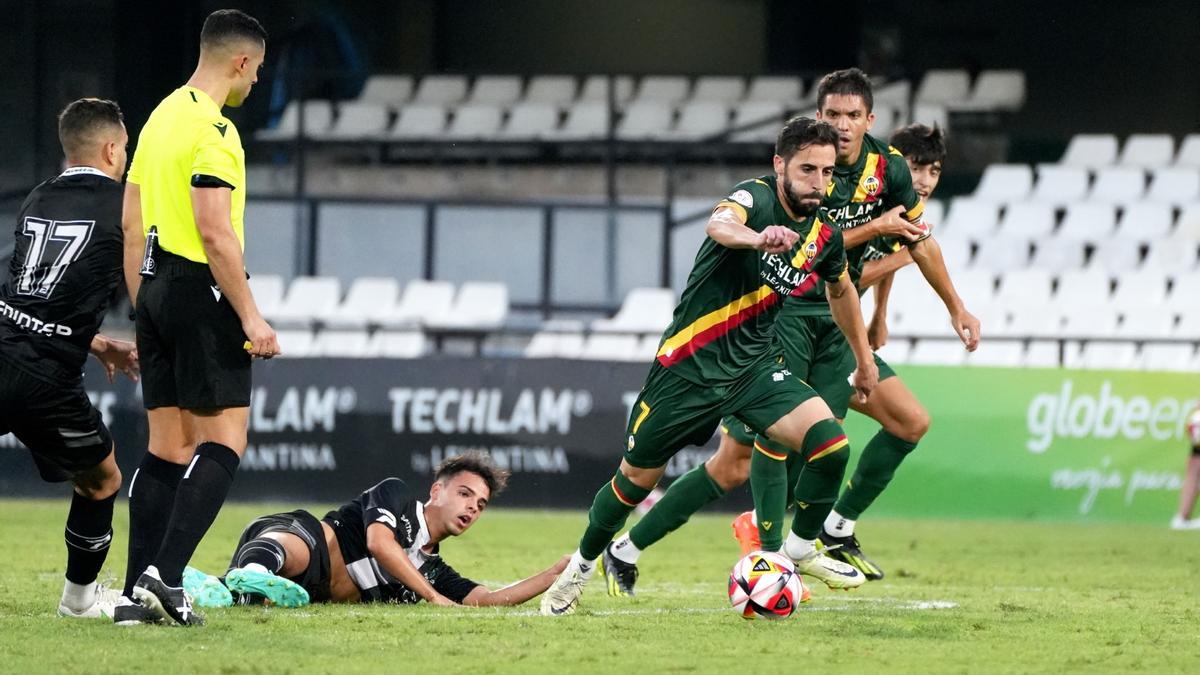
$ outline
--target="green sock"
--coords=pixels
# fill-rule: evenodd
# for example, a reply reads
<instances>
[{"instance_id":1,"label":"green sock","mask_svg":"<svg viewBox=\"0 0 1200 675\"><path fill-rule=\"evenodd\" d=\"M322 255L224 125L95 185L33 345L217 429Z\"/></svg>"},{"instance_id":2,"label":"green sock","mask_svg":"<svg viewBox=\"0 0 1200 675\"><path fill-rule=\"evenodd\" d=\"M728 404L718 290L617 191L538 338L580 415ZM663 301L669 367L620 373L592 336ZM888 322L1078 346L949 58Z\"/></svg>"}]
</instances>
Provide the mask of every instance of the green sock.
<instances>
[{"instance_id":1,"label":"green sock","mask_svg":"<svg viewBox=\"0 0 1200 675\"><path fill-rule=\"evenodd\" d=\"M852 520L857 520L861 515L887 487L904 458L916 448L917 444L899 438L882 429L866 444L861 454L855 471L844 492L835 507L839 515Z\"/></svg>"},{"instance_id":2,"label":"green sock","mask_svg":"<svg viewBox=\"0 0 1200 675\"><path fill-rule=\"evenodd\" d=\"M811 540L816 539L825 520L832 509L849 458L849 444L841 426L832 418L815 423L809 430L805 437L802 454L805 459L799 479L794 486L796 508L791 529L798 537Z\"/></svg>"},{"instance_id":3,"label":"green sock","mask_svg":"<svg viewBox=\"0 0 1200 675\"><path fill-rule=\"evenodd\" d=\"M580 540L579 553L584 560L592 561L599 557L612 538L623 526L630 512L649 494L650 490L637 486L622 474L618 472L613 479L599 490L589 511L589 524Z\"/></svg>"},{"instance_id":4,"label":"green sock","mask_svg":"<svg viewBox=\"0 0 1200 675\"><path fill-rule=\"evenodd\" d=\"M755 439L750 468L750 480L762 549L768 551L777 551L782 548L783 537L781 524L785 514L787 503L787 475L786 460L792 451L786 446L760 435Z\"/></svg>"},{"instance_id":5,"label":"green sock","mask_svg":"<svg viewBox=\"0 0 1200 675\"><path fill-rule=\"evenodd\" d=\"M644 550L687 522L689 517L708 504L718 499L725 494L707 472L705 465L701 464L675 480L649 512L629 531L630 541L640 550Z\"/></svg>"}]
</instances>

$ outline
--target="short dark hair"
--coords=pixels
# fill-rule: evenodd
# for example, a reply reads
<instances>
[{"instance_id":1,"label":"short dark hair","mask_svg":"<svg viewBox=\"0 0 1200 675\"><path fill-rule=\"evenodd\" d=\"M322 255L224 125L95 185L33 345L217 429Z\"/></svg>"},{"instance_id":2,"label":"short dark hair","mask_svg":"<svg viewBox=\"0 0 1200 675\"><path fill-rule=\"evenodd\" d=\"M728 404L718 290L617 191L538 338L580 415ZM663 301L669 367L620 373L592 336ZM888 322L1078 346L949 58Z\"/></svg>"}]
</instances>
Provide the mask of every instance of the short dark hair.
<instances>
[{"instance_id":1,"label":"short dark hair","mask_svg":"<svg viewBox=\"0 0 1200 675\"><path fill-rule=\"evenodd\" d=\"M202 49L219 48L238 40L246 40L265 44L268 37L267 33L261 24L254 18L239 10L233 9L224 9L212 12L205 20L201 33L200 43Z\"/></svg>"},{"instance_id":2,"label":"short dark hair","mask_svg":"<svg viewBox=\"0 0 1200 675\"><path fill-rule=\"evenodd\" d=\"M861 97L869 114L873 109L873 95L871 82L866 74L858 68L850 68L832 72L822 77L817 86L817 110L822 110L827 97L831 94L850 95L857 95Z\"/></svg>"},{"instance_id":3,"label":"short dark hair","mask_svg":"<svg viewBox=\"0 0 1200 675\"><path fill-rule=\"evenodd\" d=\"M493 497L506 488L510 472L497 466L488 453L473 451L445 459L436 469L434 477L436 481L442 481L463 472L475 473L485 482L489 490L489 498Z\"/></svg>"},{"instance_id":4,"label":"short dark hair","mask_svg":"<svg viewBox=\"0 0 1200 675\"><path fill-rule=\"evenodd\" d=\"M110 100L91 98L83 98L70 103L62 110L58 117L58 135L65 154L69 157L75 157L88 151L90 146L99 140L98 135L108 128L123 126L123 115L117 103Z\"/></svg>"},{"instance_id":5,"label":"short dark hair","mask_svg":"<svg viewBox=\"0 0 1200 675\"><path fill-rule=\"evenodd\" d=\"M943 162L946 156L946 146L942 130L937 126L930 127L923 124L915 123L896 130L890 138L890 144L917 165L930 165Z\"/></svg>"},{"instance_id":6,"label":"short dark hair","mask_svg":"<svg viewBox=\"0 0 1200 675\"><path fill-rule=\"evenodd\" d=\"M797 116L788 120L778 134L775 151L786 162L798 151L811 145L827 145L836 146L838 138L836 130L828 123L803 116Z\"/></svg>"}]
</instances>

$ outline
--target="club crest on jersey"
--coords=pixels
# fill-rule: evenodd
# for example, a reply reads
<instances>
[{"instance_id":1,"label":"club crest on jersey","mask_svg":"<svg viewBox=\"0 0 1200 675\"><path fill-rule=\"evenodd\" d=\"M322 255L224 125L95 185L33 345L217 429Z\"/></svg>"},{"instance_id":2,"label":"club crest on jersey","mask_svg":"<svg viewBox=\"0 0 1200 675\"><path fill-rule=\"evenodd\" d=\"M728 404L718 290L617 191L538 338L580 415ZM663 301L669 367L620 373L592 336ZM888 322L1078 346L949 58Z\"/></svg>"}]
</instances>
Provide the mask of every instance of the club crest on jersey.
<instances>
[{"instance_id":1,"label":"club crest on jersey","mask_svg":"<svg viewBox=\"0 0 1200 675\"><path fill-rule=\"evenodd\" d=\"M808 261L810 261L815 257L818 252L818 247L816 241L810 241L804 246L803 251L805 256Z\"/></svg>"},{"instance_id":2,"label":"club crest on jersey","mask_svg":"<svg viewBox=\"0 0 1200 675\"><path fill-rule=\"evenodd\" d=\"M633 450L635 445L635 439L634 435L629 435L627 441L627 446L628 450Z\"/></svg>"},{"instance_id":3,"label":"club crest on jersey","mask_svg":"<svg viewBox=\"0 0 1200 675\"><path fill-rule=\"evenodd\" d=\"M865 193L873 197L877 195L881 187L881 183L878 177L874 175L871 175L864 178L861 184L861 187Z\"/></svg>"},{"instance_id":4,"label":"club crest on jersey","mask_svg":"<svg viewBox=\"0 0 1200 675\"><path fill-rule=\"evenodd\" d=\"M734 202L746 208L753 208L753 198L750 192L746 190L738 190L729 196L729 200Z\"/></svg>"}]
</instances>

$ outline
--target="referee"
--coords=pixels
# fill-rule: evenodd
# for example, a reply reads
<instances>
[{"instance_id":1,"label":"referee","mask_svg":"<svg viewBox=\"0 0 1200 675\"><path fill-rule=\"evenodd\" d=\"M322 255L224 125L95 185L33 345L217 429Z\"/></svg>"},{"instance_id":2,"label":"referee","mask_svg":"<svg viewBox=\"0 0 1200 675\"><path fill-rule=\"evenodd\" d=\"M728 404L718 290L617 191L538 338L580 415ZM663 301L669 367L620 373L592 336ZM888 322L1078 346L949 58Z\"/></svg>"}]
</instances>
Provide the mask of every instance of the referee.
<instances>
[{"instance_id":1,"label":"referee","mask_svg":"<svg viewBox=\"0 0 1200 675\"><path fill-rule=\"evenodd\" d=\"M140 134L124 194L124 269L130 297L135 299L137 345L143 369L143 397L149 420L149 448L130 482L130 539L124 604L115 610L117 623L135 622L152 610L161 620L186 625L203 625L182 588L182 571L219 512L246 447L251 383L251 357L269 358L280 353L275 333L261 315L249 290L243 256L243 216L246 194L244 154L235 124L221 114L222 106L240 107L255 83L265 55L266 32L257 20L237 10L219 10L206 17L201 34L199 64L190 79L156 106Z\"/></svg>"}]
</instances>

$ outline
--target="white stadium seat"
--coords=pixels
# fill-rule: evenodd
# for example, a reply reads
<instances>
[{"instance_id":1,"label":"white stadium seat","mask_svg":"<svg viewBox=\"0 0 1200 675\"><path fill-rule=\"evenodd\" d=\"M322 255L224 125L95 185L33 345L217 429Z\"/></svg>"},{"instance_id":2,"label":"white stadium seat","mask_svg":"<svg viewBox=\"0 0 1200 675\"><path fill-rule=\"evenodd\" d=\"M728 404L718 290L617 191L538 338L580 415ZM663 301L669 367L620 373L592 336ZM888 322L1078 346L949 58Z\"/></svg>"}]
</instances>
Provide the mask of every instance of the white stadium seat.
<instances>
[{"instance_id":1,"label":"white stadium seat","mask_svg":"<svg viewBox=\"0 0 1200 675\"><path fill-rule=\"evenodd\" d=\"M727 104L715 101L694 101L681 106L679 113L679 118L674 128L669 134L670 138L678 140L696 140L714 136L729 128L730 111Z\"/></svg>"},{"instance_id":2,"label":"white stadium seat","mask_svg":"<svg viewBox=\"0 0 1200 675\"><path fill-rule=\"evenodd\" d=\"M508 286L500 282L463 282L449 310L441 315L426 322L428 326L439 328L482 330L496 329L502 325L507 317L509 308Z\"/></svg>"},{"instance_id":3,"label":"white stadium seat","mask_svg":"<svg viewBox=\"0 0 1200 675\"><path fill-rule=\"evenodd\" d=\"M545 104L560 107L565 107L574 100L577 86L575 78L571 76L558 76L545 75L532 77L529 81L523 101L527 103Z\"/></svg>"},{"instance_id":4,"label":"white stadium seat","mask_svg":"<svg viewBox=\"0 0 1200 675\"><path fill-rule=\"evenodd\" d=\"M905 108L910 104L912 96L912 83L908 80L902 79L880 84L874 88L873 99L876 104L887 104L899 109ZM812 98L815 98L816 83L813 85L814 92Z\"/></svg>"},{"instance_id":5,"label":"white stadium seat","mask_svg":"<svg viewBox=\"0 0 1200 675\"><path fill-rule=\"evenodd\" d=\"M1175 235L1192 239L1200 240L1200 200L1189 204L1183 205L1176 226Z\"/></svg>"},{"instance_id":6,"label":"white stadium seat","mask_svg":"<svg viewBox=\"0 0 1200 675\"><path fill-rule=\"evenodd\" d=\"M455 140L489 140L498 135L503 115L502 111L498 106L487 104L468 104L458 107L449 126L443 134L443 138Z\"/></svg>"},{"instance_id":7,"label":"white stadium seat","mask_svg":"<svg viewBox=\"0 0 1200 675\"><path fill-rule=\"evenodd\" d=\"M1032 299L1047 299L1051 297L1052 291L1052 279L1049 269L1028 269L1016 274L1002 275L999 280L999 285L993 299L999 306L1009 309L1016 309L1027 303Z\"/></svg>"},{"instance_id":8,"label":"white stadium seat","mask_svg":"<svg viewBox=\"0 0 1200 675\"><path fill-rule=\"evenodd\" d=\"M662 139L667 136L672 124L673 114L673 105L665 101L651 100L635 100L629 104L617 128L616 133L617 138L624 140L643 140Z\"/></svg>"},{"instance_id":9,"label":"white stadium seat","mask_svg":"<svg viewBox=\"0 0 1200 675\"><path fill-rule=\"evenodd\" d=\"M983 176L971 197L977 201L996 202L1015 202L1028 197L1033 189L1033 169L1025 165L990 165L983 171Z\"/></svg>"},{"instance_id":10,"label":"white stadium seat","mask_svg":"<svg viewBox=\"0 0 1200 675\"><path fill-rule=\"evenodd\" d=\"M314 355L313 350L314 337L312 332L308 330L295 330L281 329L276 331L276 335L280 348L279 358L306 358Z\"/></svg>"},{"instance_id":11,"label":"white stadium seat","mask_svg":"<svg viewBox=\"0 0 1200 675\"><path fill-rule=\"evenodd\" d=\"M590 75L584 82L579 97L580 101L598 102L607 103L608 97L609 77L605 75ZM617 106L622 106L632 97L634 86L633 78L629 76L616 76L613 81L614 90Z\"/></svg>"},{"instance_id":12,"label":"white stadium seat","mask_svg":"<svg viewBox=\"0 0 1200 675\"><path fill-rule=\"evenodd\" d=\"M1150 187L1144 198L1150 202L1161 202L1176 205L1182 205L1200 199L1200 169L1188 167L1169 167L1153 169Z\"/></svg>"},{"instance_id":13,"label":"white stadium seat","mask_svg":"<svg viewBox=\"0 0 1200 675\"><path fill-rule=\"evenodd\" d=\"M1195 347L1190 344L1145 343L1142 348L1139 358L1139 369L1153 371L1188 371L1193 370Z\"/></svg>"},{"instance_id":14,"label":"white stadium seat","mask_svg":"<svg viewBox=\"0 0 1200 675\"><path fill-rule=\"evenodd\" d=\"M783 103L772 101L751 101L735 106L732 128L749 127L732 133L732 140L740 142L762 142L773 143L782 124L785 108Z\"/></svg>"},{"instance_id":15,"label":"white stadium seat","mask_svg":"<svg viewBox=\"0 0 1200 675\"><path fill-rule=\"evenodd\" d=\"M1106 370L1111 369L1122 370L1133 369L1137 367L1137 348L1135 343L1129 342L1089 342L1083 346L1079 359L1079 367L1087 369L1095 369Z\"/></svg>"},{"instance_id":16,"label":"white stadium seat","mask_svg":"<svg viewBox=\"0 0 1200 675\"><path fill-rule=\"evenodd\" d=\"M1110 276L1106 272L1094 270L1068 271L1059 276L1057 289L1053 298L1054 302L1064 307L1076 305L1102 305L1108 303L1111 290L1111 283Z\"/></svg>"},{"instance_id":17,"label":"white stadium seat","mask_svg":"<svg viewBox=\"0 0 1200 675\"><path fill-rule=\"evenodd\" d=\"M1124 274L1138 268L1141 263L1141 252L1142 242L1138 239L1126 239L1115 237L1101 242L1097 245L1088 262L1088 268L1097 270L1115 275Z\"/></svg>"},{"instance_id":18,"label":"white stadium seat","mask_svg":"<svg viewBox=\"0 0 1200 675\"><path fill-rule=\"evenodd\" d=\"M1077 134L1071 138L1064 154L1058 164L1094 169L1108 166L1116 162L1118 147L1117 137L1111 134Z\"/></svg>"},{"instance_id":19,"label":"white stadium seat","mask_svg":"<svg viewBox=\"0 0 1200 675\"><path fill-rule=\"evenodd\" d=\"M1161 305L1133 307L1122 310L1122 320L1116 332L1117 337L1133 339L1155 339L1168 338L1174 333L1175 321L1175 316L1169 309Z\"/></svg>"},{"instance_id":20,"label":"white stadium seat","mask_svg":"<svg viewBox=\"0 0 1200 675\"><path fill-rule=\"evenodd\" d=\"M997 204L968 198L954 198L951 202L945 225L946 230L955 236L964 237L983 236L991 233L996 229L999 211Z\"/></svg>"},{"instance_id":21,"label":"white stadium seat","mask_svg":"<svg viewBox=\"0 0 1200 675\"><path fill-rule=\"evenodd\" d=\"M1058 341L1052 340L1032 340L1028 345L1025 352L1023 364L1026 367L1058 367L1060 363L1060 353L1061 347Z\"/></svg>"},{"instance_id":22,"label":"white stadium seat","mask_svg":"<svg viewBox=\"0 0 1200 675\"><path fill-rule=\"evenodd\" d=\"M333 313L323 319L327 326L343 328L359 328L382 323L394 309L400 290L396 279L383 277L358 277L353 281L345 298Z\"/></svg>"},{"instance_id":23,"label":"white stadium seat","mask_svg":"<svg viewBox=\"0 0 1200 675\"><path fill-rule=\"evenodd\" d=\"M330 128L333 122L333 111L332 102L325 100L309 100L304 102L304 135L308 137L318 137L324 135ZM273 141L288 140L295 138L300 128L300 105L296 100L288 103L277 125L273 128L261 129L255 133L255 138L259 140Z\"/></svg>"},{"instance_id":24,"label":"white stadium seat","mask_svg":"<svg viewBox=\"0 0 1200 675\"><path fill-rule=\"evenodd\" d=\"M648 363L655 359L662 339L661 334L643 334L639 339L636 352L639 358L638 360L643 360Z\"/></svg>"},{"instance_id":25,"label":"white stadium seat","mask_svg":"<svg viewBox=\"0 0 1200 675\"><path fill-rule=\"evenodd\" d=\"M1029 266L1031 254L1031 242L1029 238L1021 236L1007 236L999 234L977 240L979 249L972 264L974 268L987 270L1001 274L1005 274L1017 270L1023 270Z\"/></svg>"},{"instance_id":26,"label":"white stadium seat","mask_svg":"<svg viewBox=\"0 0 1200 675\"><path fill-rule=\"evenodd\" d=\"M1056 222L1056 216L1053 208L1046 204L1022 202L1012 202L1005 208L999 224L999 231L1002 235L1041 238L1049 236L1054 230Z\"/></svg>"},{"instance_id":27,"label":"white stadium seat","mask_svg":"<svg viewBox=\"0 0 1200 675\"><path fill-rule=\"evenodd\" d=\"M411 98L414 86L413 79L410 75L373 75L368 78L357 99L358 102L378 104L393 109L397 109Z\"/></svg>"},{"instance_id":28,"label":"white stadium seat","mask_svg":"<svg viewBox=\"0 0 1200 675\"><path fill-rule=\"evenodd\" d=\"M1007 329L1008 335L1026 337L1056 337L1061 333L1062 319L1059 308L1039 299L1035 299L1035 303L1040 302L1045 304L1021 304L1011 307L1011 319ZM986 327L983 327L984 340L986 340Z\"/></svg>"},{"instance_id":29,"label":"white stadium seat","mask_svg":"<svg viewBox=\"0 0 1200 675\"><path fill-rule=\"evenodd\" d=\"M659 76L652 75L641 78L634 101L652 101L670 104L677 104L687 99L690 87L688 79L682 76Z\"/></svg>"},{"instance_id":30,"label":"white stadium seat","mask_svg":"<svg viewBox=\"0 0 1200 675\"><path fill-rule=\"evenodd\" d=\"M803 82L799 77L789 76L755 76L751 81L746 96L746 100L752 102L764 101L777 102L786 106L796 105L801 100L803 93Z\"/></svg>"},{"instance_id":31,"label":"white stadium seat","mask_svg":"<svg viewBox=\"0 0 1200 675\"><path fill-rule=\"evenodd\" d=\"M1199 313L1197 309L1198 305L1197 300L1200 296L1200 272L1189 271L1185 273L1177 274L1173 279L1173 283L1169 294L1166 299L1167 306L1179 312L1193 314Z\"/></svg>"},{"instance_id":32,"label":"white stadium seat","mask_svg":"<svg viewBox=\"0 0 1200 675\"><path fill-rule=\"evenodd\" d=\"M969 306L990 302L993 298L995 293L995 277L990 271L977 269L960 269L952 271L952 281L959 294Z\"/></svg>"},{"instance_id":33,"label":"white stadium seat","mask_svg":"<svg viewBox=\"0 0 1200 675\"><path fill-rule=\"evenodd\" d=\"M937 234L937 228L944 224L946 212L946 206L944 201L937 199L930 199L926 201L925 210L921 220L934 225L935 235Z\"/></svg>"},{"instance_id":34,"label":"white stadium seat","mask_svg":"<svg viewBox=\"0 0 1200 675\"><path fill-rule=\"evenodd\" d=\"M422 78L417 86L413 101L419 104L438 106L449 106L462 102L467 93L467 77L459 75L431 75Z\"/></svg>"},{"instance_id":35,"label":"white stadium seat","mask_svg":"<svg viewBox=\"0 0 1200 675\"><path fill-rule=\"evenodd\" d=\"M353 102L340 105L338 118L332 127L319 137L334 140L363 140L380 138L387 132L390 122L390 113L387 107L381 103L363 102Z\"/></svg>"},{"instance_id":36,"label":"white stadium seat","mask_svg":"<svg viewBox=\"0 0 1200 675\"><path fill-rule=\"evenodd\" d=\"M1175 160L1175 165L1183 167L1200 168L1200 134L1195 133L1186 135L1180 146L1178 154Z\"/></svg>"},{"instance_id":37,"label":"white stadium seat","mask_svg":"<svg viewBox=\"0 0 1200 675\"><path fill-rule=\"evenodd\" d=\"M1131 203L1141 200L1147 187L1144 169L1128 167L1111 167L1098 170L1096 179L1087 198L1093 202L1120 204Z\"/></svg>"},{"instance_id":38,"label":"white stadium seat","mask_svg":"<svg viewBox=\"0 0 1200 675\"><path fill-rule=\"evenodd\" d=\"M1143 168L1155 168L1169 165L1172 161L1174 154L1174 142L1170 135L1163 134L1133 134L1126 140L1117 163L1124 166Z\"/></svg>"},{"instance_id":39,"label":"white stadium seat","mask_svg":"<svg viewBox=\"0 0 1200 675\"><path fill-rule=\"evenodd\" d=\"M336 277L296 277L291 283L282 303L276 311L273 318L281 325L307 326L314 322L321 321L335 311L340 298L340 283Z\"/></svg>"},{"instance_id":40,"label":"white stadium seat","mask_svg":"<svg viewBox=\"0 0 1200 675\"><path fill-rule=\"evenodd\" d=\"M992 302L978 302L971 300L967 300L967 305L970 310L980 321L982 334L987 338L983 342L989 341L994 337L1010 335L1010 313Z\"/></svg>"},{"instance_id":41,"label":"white stadium seat","mask_svg":"<svg viewBox=\"0 0 1200 675\"><path fill-rule=\"evenodd\" d=\"M1166 302L1167 286L1166 274L1158 270L1149 269L1137 272L1130 272L1117 275L1117 285L1110 302L1115 306L1122 309L1161 305Z\"/></svg>"},{"instance_id":42,"label":"white stadium seat","mask_svg":"<svg viewBox=\"0 0 1200 675\"><path fill-rule=\"evenodd\" d=\"M407 140L438 140L444 132L446 126L447 112L445 108L439 105L409 104L401 108L398 119L393 126L389 135L391 138Z\"/></svg>"},{"instance_id":43,"label":"white stadium seat","mask_svg":"<svg viewBox=\"0 0 1200 675\"><path fill-rule=\"evenodd\" d=\"M1073 237L1060 235L1050 239L1040 239L1035 244L1035 250L1030 263L1030 267L1042 269L1061 271L1084 268L1086 260L1086 244L1084 240Z\"/></svg>"},{"instance_id":44,"label":"white stadium seat","mask_svg":"<svg viewBox=\"0 0 1200 675\"><path fill-rule=\"evenodd\" d=\"M676 297L674 291L668 288L636 288L629 291L617 313L610 319L599 319L593 322L591 327L593 331L604 333L660 333L670 324L676 303Z\"/></svg>"},{"instance_id":45,"label":"white stadium seat","mask_svg":"<svg viewBox=\"0 0 1200 675\"><path fill-rule=\"evenodd\" d=\"M368 356L368 344L371 336L365 331L343 330L324 330L317 334L312 347L312 355L335 358L363 358Z\"/></svg>"},{"instance_id":46,"label":"white stadium seat","mask_svg":"<svg viewBox=\"0 0 1200 675\"><path fill-rule=\"evenodd\" d=\"M1171 274L1188 273L1196 269L1197 263L1197 241L1193 238L1177 234L1171 237L1148 242L1149 246L1149 251L1143 265L1148 268L1155 269Z\"/></svg>"},{"instance_id":47,"label":"white stadium seat","mask_svg":"<svg viewBox=\"0 0 1200 675\"><path fill-rule=\"evenodd\" d=\"M421 325L429 321L438 321L450 310L455 290L451 283L443 281L414 280L407 283L392 312L382 322L389 327Z\"/></svg>"},{"instance_id":48,"label":"white stadium seat","mask_svg":"<svg viewBox=\"0 0 1200 675\"><path fill-rule=\"evenodd\" d=\"M535 333L524 351L524 357L529 358L566 358L575 359L579 358L582 352L584 343L584 334L577 332L548 331L544 330Z\"/></svg>"},{"instance_id":49,"label":"white stadium seat","mask_svg":"<svg viewBox=\"0 0 1200 675\"><path fill-rule=\"evenodd\" d=\"M958 340L927 338L918 340L908 356L908 363L922 365L961 365L966 361L967 353L962 343Z\"/></svg>"},{"instance_id":50,"label":"white stadium seat","mask_svg":"<svg viewBox=\"0 0 1200 675\"><path fill-rule=\"evenodd\" d=\"M1116 209L1114 205L1085 202L1072 204L1068 207L1060 227L1057 233L1058 237L1078 239L1094 243L1108 238L1112 233L1115 227L1116 217Z\"/></svg>"},{"instance_id":51,"label":"white stadium seat","mask_svg":"<svg viewBox=\"0 0 1200 675\"><path fill-rule=\"evenodd\" d=\"M600 101L581 101L574 104L568 109L565 121L561 127L545 136L556 140L573 141L596 140L605 138L608 132L610 113L607 103Z\"/></svg>"},{"instance_id":52,"label":"white stadium seat","mask_svg":"<svg viewBox=\"0 0 1200 675\"><path fill-rule=\"evenodd\" d=\"M421 331L377 331L371 338L368 344L366 352L368 356L390 358L418 358L427 354L430 350L429 340Z\"/></svg>"},{"instance_id":53,"label":"white stadium seat","mask_svg":"<svg viewBox=\"0 0 1200 675\"><path fill-rule=\"evenodd\" d=\"M1180 314L1178 325L1177 323L1175 327L1175 337L1193 341L1200 339L1200 312L1195 311L1194 305L1186 311Z\"/></svg>"},{"instance_id":54,"label":"white stadium seat","mask_svg":"<svg viewBox=\"0 0 1200 675\"><path fill-rule=\"evenodd\" d=\"M1076 166L1054 165L1043 165L1038 167L1037 174L1037 181L1030 196L1033 201L1047 203L1056 206L1070 205L1085 198L1089 184L1089 177L1086 168Z\"/></svg>"},{"instance_id":55,"label":"white stadium seat","mask_svg":"<svg viewBox=\"0 0 1200 675\"><path fill-rule=\"evenodd\" d=\"M518 103L512 108L506 124L499 130L498 139L527 140L538 139L552 136L557 128L559 117L558 109L551 104L534 102Z\"/></svg>"},{"instance_id":56,"label":"white stadium seat","mask_svg":"<svg viewBox=\"0 0 1200 675\"><path fill-rule=\"evenodd\" d=\"M1025 102L1026 90L1025 75L1023 71L1015 70L984 70L978 76L969 96L964 102L951 105L951 109L1015 111L1020 109Z\"/></svg>"},{"instance_id":57,"label":"white stadium seat","mask_svg":"<svg viewBox=\"0 0 1200 675\"><path fill-rule=\"evenodd\" d=\"M939 245L947 268L954 271L954 278L957 280L959 274L971 265L972 251L972 245L970 240L964 237L955 236L951 233L946 236L936 236L935 240Z\"/></svg>"},{"instance_id":58,"label":"white stadium seat","mask_svg":"<svg viewBox=\"0 0 1200 675\"><path fill-rule=\"evenodd\" d=\"M283 302L285 287L283 278L277 275L254 275L249 277L248 282L252 295L261 314L269 319L273 318Z\"/></svg>"},{"instance_id":59,"label":"white stadium seat","mask_svg":"<svg viewBox=\"0 0 1200 675\"><path fill-rule=\"evenodd\" d=\"M590 360L641 361L643 356L639 351L639 338L633 335L594 333L587 337L580 354L580 358Z\"/></svg>"},{"instance_id":60,"label":"white stadium seat","mask_svg":"<svg viewBox=\"0 0 1200 675\"><path fill-rule=\"evenodd\" d=\"M746 84L744 78L733 76L702 76L697 78L691 99L695 101L709 101L723 103L729 106L740 102L746 89Z\"/></svg>"},{"instance_id":61,"label":"white stadium seat","mask_svg":"<svg viewBox=\"0 0 1200 675\"><path fill-rule=\"evenodd\" d=\"M1119 317L1116 311L1109 307L1098 305L1073 305L1063 308L1063 324L1062 335L1070 337L1084 338L1095 337L1109 337L1116 336L1119 322Z\"/></svg>"},{"instance_id":62,"label":"white stadium seat","mask_svg":"<svg viewBox=\"0 0 1200 675\"><path fill-rule=\"evenodd\" d=\"M466 103L487 105L501 107L509 107L521 99L522 87L521 78L514 76L480 76L475 81Z\"/></svg>"},{"instance_id":63,"label":"white stadium seat","mask_svg":"<svg viewBox=\"0 0 1200 675\"><path fill-rule=\"evenodd\" d=\"M970 84L970 77L966 70L931 69L926 72L916 92L915 101L918 105L927 104L944 105L963 102L968 99Z\"/></svg>"},{"instance_id":64,"label":"white stadium seat","mask_svg":"<svg viewBox=\"0 0 1200 675\"><path fill-rule=\"evenodd\" d=\"M1016 368L1022 366L1024 359L1024 346L1019 340L993 340L985 338L980 343L975 352L968 352L965 357L965 364L971 366L984 366ZM986 326L982 330L987 331Z\"/></svg>"}]
</instances>

